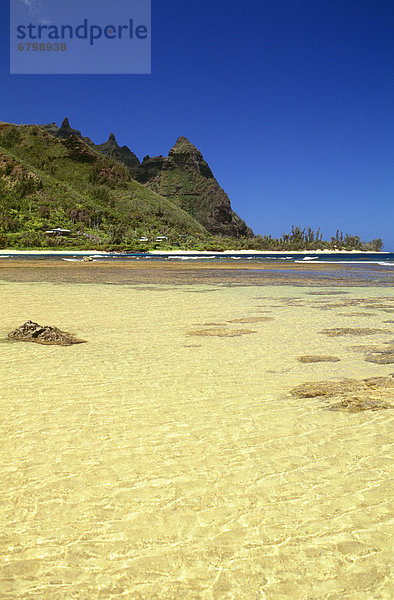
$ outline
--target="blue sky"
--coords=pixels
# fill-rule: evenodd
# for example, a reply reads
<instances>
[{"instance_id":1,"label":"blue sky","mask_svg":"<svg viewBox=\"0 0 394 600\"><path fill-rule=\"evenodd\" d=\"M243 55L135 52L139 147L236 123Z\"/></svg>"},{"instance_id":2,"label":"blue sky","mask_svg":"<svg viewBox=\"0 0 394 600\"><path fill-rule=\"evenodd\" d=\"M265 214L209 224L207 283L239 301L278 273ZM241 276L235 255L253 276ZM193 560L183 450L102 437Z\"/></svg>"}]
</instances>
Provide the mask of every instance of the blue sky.
<instances>
[{"instance_id":1,"label":"blue sky","mask_svg":"<svg viewBox=\"0 0 394 600\"><path fill-rule=\"evenodd\" d=\"M120 144L126 144L141 158L145 155L167 154L179 135L185 135L201 150L221 185L229 195L234 209L258 233L279 236L293 225L320 227L325 237L333 236L338 228L346 232L359 234L362 239L383 238L386 250L394 250L394 170L393 166L394 62L394 3L390 0L246 0L152 1L152 75L9 75L9 9L7 0L0 0L0 120L18 123L59 123L67 115L71 124L98 143L105 141L112 130Z\"/></svg>"}]
</instances>

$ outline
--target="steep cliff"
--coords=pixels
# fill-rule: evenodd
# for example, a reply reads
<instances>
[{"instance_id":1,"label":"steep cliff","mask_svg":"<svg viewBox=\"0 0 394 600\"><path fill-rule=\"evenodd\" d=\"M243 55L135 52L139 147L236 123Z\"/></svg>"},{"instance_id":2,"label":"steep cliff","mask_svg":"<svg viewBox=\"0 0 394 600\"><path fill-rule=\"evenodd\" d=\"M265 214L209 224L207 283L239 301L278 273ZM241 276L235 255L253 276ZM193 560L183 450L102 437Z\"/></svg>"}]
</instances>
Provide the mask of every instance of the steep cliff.
<instances>
[{"instance_id":1,"label":"steep cliff","mask_svg":"<svg viewBox=\"0 0 394 600\"><path fill-rule=\"evenodd\" d=\"M153 191L165 197L191 215L206 228L212 234L232 237L253 236L253 232L237 214L232 210L230 199L218 183L209 166L198 149L186 137L180 137L167 156L145 157L140 165L131 169L132 176L138 181Z\"/></svg>"}]
</instances>

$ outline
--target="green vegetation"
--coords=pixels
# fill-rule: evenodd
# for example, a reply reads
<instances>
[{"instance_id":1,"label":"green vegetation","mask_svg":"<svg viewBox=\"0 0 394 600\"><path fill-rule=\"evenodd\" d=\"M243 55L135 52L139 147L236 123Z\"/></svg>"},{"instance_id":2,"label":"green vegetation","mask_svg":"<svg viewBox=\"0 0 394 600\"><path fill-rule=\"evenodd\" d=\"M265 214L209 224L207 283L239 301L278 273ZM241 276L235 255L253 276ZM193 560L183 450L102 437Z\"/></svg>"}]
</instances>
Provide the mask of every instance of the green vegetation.
<instances>
[{"instance_id":1,"label":"green vegetation","mask_svg":"<svg viewBox=\"0 0 394 600\"><path fill-rule=\"evenodd\" d=\"M269 235L262 236L258 235L251 242L250 247L257 250L281 250L286 251L309 250L327 250L370 251L381 252L383 244L382 239L376 239L370 242L362 242L358 236L349 234L343 235L342 231L337 230L335 237L331 237L329 241L323 239L320 229L314 231L310 227L301 229L299 226L293 226L290 233L284 234L279 238L273 238Z\"/></svg>"},{"instance_id":2,"label":"green vegetation","mask_svg":"<svg viewBox=\"0 0 394 600\"><path fill-rule=\"evenodd\" d=\"M161 235L167 236L170 241L176 241L182 235L203 239L207 234L204 228L187 213L167 200L132 179L125 166L96 152L74 137L64 140L53 137L36 126L13 126L0 132L0 243L3 247L18 248L38 248L65 247L101 249L115 247L142 249L138 238L145 236L152 240ZM49 236L44 231L59 227L70 230L70 236Z\"/></svg>"},{"instance_id":3,"label":"green vegetation","mask_svg":"<svg viewBox=\"0 0 394 600\"><path fill-rule=\"evenodd\" d=\"M324 241L320 232L297 227L277 240L269 236L255 236L231 209L229 200L217 183L201 155L185 138L181 138L166 160L172 168L155 171L148 186L134 179L125 165L99 152L74 134L65 139L54 136L37 126L2 126L0 130L0 248L21 248L114 250L140 252L156 249L169 250L176 249L203 250L220 252L228 249L241 250L282 250L286 251L327 249L366 250L381 251L382 241L378 239L363 244L358 236L339 232L329 241ZM219 236L215 230L216 224L207 217L212 209L212 201L231 218L231 227L226 228L224 219ZM70 230L68 235L54 235L45 232L55 228ZM145 167L148 178L151 168L149 160ZM190 166L193 161L198 163L198 172ZM246 232L244 236L238 234L241 230ZM228 237L227 230L235 233ZM142 168L139 176L145 176ZM165 237L157 242L159 236Z\"/></svg>"}]
</instances>

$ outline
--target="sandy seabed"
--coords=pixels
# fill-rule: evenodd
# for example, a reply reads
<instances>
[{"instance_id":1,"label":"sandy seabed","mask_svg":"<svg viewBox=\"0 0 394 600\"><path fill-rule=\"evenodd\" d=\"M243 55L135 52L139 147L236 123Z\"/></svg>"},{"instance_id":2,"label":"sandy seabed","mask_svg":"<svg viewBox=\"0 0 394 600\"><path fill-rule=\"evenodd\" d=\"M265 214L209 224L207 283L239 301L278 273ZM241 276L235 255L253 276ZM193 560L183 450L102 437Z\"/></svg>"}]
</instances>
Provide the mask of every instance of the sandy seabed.
<instances>
[{"instance_id":1,"label":"sandy seabed","mask_svg":"<svg viewBox=\"0 0 394 600\"><path fill-rule=\"evenodd\" d=\"M239 265L117 265L17 261L0 267L0 339L28 318L75 333L89 343L68 348L6 342L0 343L1 381L0 455L1 533L0 597L9 600L119 600L261 600L365 600L392 599L391 547L392 519L390 478L391 474L392 411L388 409L350 413L333 410L327 398L297 398L289 392L301 383L388 376L393 365L367 362L362 347L381 347L392 341L393 290L381 279L366 284L363 274L349 279L338 267L292 266L257 269ZM369 334L332 337L320 332L336 328L381 330ZM333 355L340 361L303 364L298 361L303 355Z\"/></svg>"}]
</instances>

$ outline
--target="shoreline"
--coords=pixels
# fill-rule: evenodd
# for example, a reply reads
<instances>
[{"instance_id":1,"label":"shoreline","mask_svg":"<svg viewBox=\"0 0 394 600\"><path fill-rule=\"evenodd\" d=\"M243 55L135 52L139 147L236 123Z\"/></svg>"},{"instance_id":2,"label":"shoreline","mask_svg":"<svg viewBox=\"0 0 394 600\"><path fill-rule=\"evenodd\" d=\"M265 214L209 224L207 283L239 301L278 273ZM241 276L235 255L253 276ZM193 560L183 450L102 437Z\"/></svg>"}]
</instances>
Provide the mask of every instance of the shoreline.
<instances>
[{"instance_id":1,"label":"shoreline","mask_svg":"<svg viewBox=\"0 0 394 600\"><path fill-rule=\"evenodd\" d=\"M145 253L131 252L112 252L89 250L30 250L0 249L0 255L54 255L85 255L120 256L130 254L163 255L176 255L180 256L197 255L224 255L287 255L292 254L301 255L316 254L320 255L343 254L345 255L362 254L368 255L373 254L386 255L392 252L386 251L377 252L373 251L343 250L309 250L279 251L267 250L263 251L255 250L236 250L214 251L175 250L152 250Z\"/></svg>"},{"instance_id":2,"label":"shoreline","mask_svg":"<svg viewBox=\"0 0 394 600\"><path fill-rule=\"evenodd\" d=\"M163 261L147 260L137 260L119 259L115 261L81 261L43 260L39 257L21 257L0 261L0 281L29 282L96 283L136 285L145 284L163 284L170 285L187 284L262 285L343 286L359 286L393 287L393 274L391 269L374 269L372 277L361 261L358 269L352 265L325 262L324 264L312 261L294 263L289 261L262 261L257 263L246 260L213 261L199 260L193 261L169 260L163 266Z\"/></svg>"}]
</instances>

